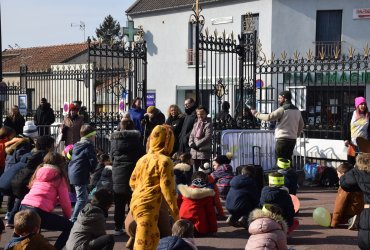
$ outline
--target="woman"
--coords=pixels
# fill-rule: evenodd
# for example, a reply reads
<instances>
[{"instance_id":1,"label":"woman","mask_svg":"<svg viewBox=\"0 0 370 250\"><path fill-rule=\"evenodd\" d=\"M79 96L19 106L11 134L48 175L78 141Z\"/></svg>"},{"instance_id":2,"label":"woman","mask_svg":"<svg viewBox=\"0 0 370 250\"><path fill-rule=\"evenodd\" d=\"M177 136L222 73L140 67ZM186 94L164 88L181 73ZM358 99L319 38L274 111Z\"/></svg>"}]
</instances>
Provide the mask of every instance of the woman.
<instances>
[{"instance_id":1,"label":"woman","mask_svg":"<svg viewBox=\"0 0 370 250\"><path fill-rule=\"evenodd\" d=\"M131 108L129 109L129 113L132 121L134 122L135 128L136 130L140 131L141 135L142 135L144 131L142 126L141 123L144 117L145 111L142 107L142 100L140 97L136 97L133 101Z\"/></svg>"},{"instance_id":2,"label":"woman","mask_svg":"<svg viewBox=\"0 0 370 250\"><path fill-rule=\"evenodd\" d=\"M133 217L137 224L135 238L134 249L140 249L153 250L157 248L160 233L157 225L161 202L165 200L174 222L179 219L175 186L175 181L173 171L173 163L169 156L172 151L174 142L174 136L171 128L167 125L159 125L155 127L150 136L148 153L138 161L130 179L130 186L133 190L132 198L130 207Z\"/></svg>"},{"instance_id":3,"label":"woman","mask_svg":"<svg viewBox=\"0 0 370 250\"><path fill-rule=\"evenodd\" d=\"M182 129L182 127L184 120L185 117L183 115L179 107L178 106L173 104L174 105L170 105L167 112L167 117L168 117L165 123L171 126L173 130L175 138L174 148L173 149L173 153L176 152L177 152L179 145L179 136Z\"/></svg>"},{"instance_id":4,"label":"woman","mask_svg":"<svg viewBox=\"0 0 370 250\"><path fill-rule=\"evenodd\" d=\"M21 203L21 210L30 209L38 213L41 218L41 228L44 229L58 231L62 231L55 243L55 248L59 250L64 247L69 236L69 234L73 224L69 219L72 214L71 204L68 193L68 183L67 174L65 168L65 158L60 154L53 152L48 152L44 158L43 163L36 171L32 177L29 185L30 189L29 193L24 198ZM64 216L60 216L56 214L52 213L57 204L58 202L62 209Z\"/></svg>"},{"instance_id":5,"label":"woman","mask_svg":"<svg viewBox=\"0 0 370 250\"><path fill-rule=\"evenodd\" d=\"M111 144L111 160L112 158L113 187L115 208L114 212L115 230L115 235L119 235L123 234L123 225L125 218L125 206L130 204L131 197L132 193L129 184L130 177L132 173L136 163L140 157L144 155L145 152L140 139L141 136L139 131L134 130L134 124L132 120L123 118L120 123L120 131L115 132L110 136Z\"/></svg>"},{"instance_id":6,"label":"woman","mask_svg":"<svg viewBox=\"0 0 370 250\"><path fill-rule=\"evenodd\" d=\"M69 114L65 117L61 126L62 131L63 135L62 140L66 141L65 142L65 145L75 144L76 142L80 141L81 137L80 134L80 130L83 124L84 124L84 120L83 117L78 115L78 110L76 106L72 103L71 103L69 107Z\"/></svg>"},{"instance_id":7,"label":"woman","mask_svg":"<svg viewBox=\"0 0 370 250\"><path fill-rule=\"evenodd\" d=\"M20 108L16 105L14 105L12 109L12 113L8 116L6 118L3 125L14 129L15 130L17 135L20 134L22 134L24 125L25 125L25 121L24 117L20 114L19 109Z\"/></svg>"},{"instance_id":8,"label":"woman","mask_svg":"<svg viewBox=\"0 0 370 250\"><path fill-rule=\"evenodd\" d=\"M367 105L366 99L363 97L355 97L355 105L356 109L353 113L352 118L350 124L350 140L345 140L345 146L348 147L348 162L354 165L355 163L355 157L358 150L356 142L356 137L362 137L368 140L369 136L369 111Z\"/></svg>"},{"instance_id":9,"label":"woman","mask_svg":"<svg viewBox=\"0 0 370 250\"><path fill-rule=\"evenodd\" d=\"M197 172L198 168L206 162L209 162L211 156L212 150L212 136L213 126L209 118L207 118L208 113L205 107L199 106L196 110L198 121L194 124L189 140L189 145L191 149L190 153L191 153L194 164Z\"/></svg>"}]
</instances>

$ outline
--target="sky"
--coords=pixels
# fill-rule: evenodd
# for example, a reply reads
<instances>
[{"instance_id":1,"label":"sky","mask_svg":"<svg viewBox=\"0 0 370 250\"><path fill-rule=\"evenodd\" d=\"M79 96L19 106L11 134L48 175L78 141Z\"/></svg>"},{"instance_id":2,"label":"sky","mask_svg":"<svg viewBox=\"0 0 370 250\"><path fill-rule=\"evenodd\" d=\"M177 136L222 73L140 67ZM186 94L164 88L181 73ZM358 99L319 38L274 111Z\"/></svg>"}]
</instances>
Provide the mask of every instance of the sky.
<instances>
[{"instance_id":1,"label":"sky","mask_svg":"<svg viewBox=\"0 0 370 250\"><path fill-rule=\"evenodd\" d=\"M80 21L85 22L85 40L89 36L95 36L95 30L103 21L106 16L110 14L120 23L121 27L126 25L126 15L125 11L133 4L135 0L0 0L1 8L1 17L2 49L6 49L10 47L17 48L16 44L22 48L84 42L84 32L80 28Z\"/></svg>"}]
</instances>

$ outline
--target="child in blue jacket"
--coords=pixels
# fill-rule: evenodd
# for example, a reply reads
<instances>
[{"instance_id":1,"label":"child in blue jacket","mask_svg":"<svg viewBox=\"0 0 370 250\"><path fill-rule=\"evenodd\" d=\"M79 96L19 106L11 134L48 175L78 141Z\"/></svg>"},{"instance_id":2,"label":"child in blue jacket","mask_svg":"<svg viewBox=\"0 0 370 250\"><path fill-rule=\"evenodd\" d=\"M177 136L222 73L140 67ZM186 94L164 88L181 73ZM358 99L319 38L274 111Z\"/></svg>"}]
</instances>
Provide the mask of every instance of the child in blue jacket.
<instances>
[{"instance_id":1,"label":"child in blue jacket","mask_svg":"<svg viewBox=\"0 0 370 250\"><path fill-rule=\"evenodd\" d=\"M86 204L88 200L88 192L87 188L89 184L90 174L96 167L97 163L97 159L95 151L94 143L96 135L96 129L89 125L83 125L80 130L81 140L74 144L71 161L69 162L68 169L68 175L70 182L70 184L74 186L76 193L77 202L76 203L72 214L71 221L75 222L79 213Z\"/></svg>"}]
</instances>

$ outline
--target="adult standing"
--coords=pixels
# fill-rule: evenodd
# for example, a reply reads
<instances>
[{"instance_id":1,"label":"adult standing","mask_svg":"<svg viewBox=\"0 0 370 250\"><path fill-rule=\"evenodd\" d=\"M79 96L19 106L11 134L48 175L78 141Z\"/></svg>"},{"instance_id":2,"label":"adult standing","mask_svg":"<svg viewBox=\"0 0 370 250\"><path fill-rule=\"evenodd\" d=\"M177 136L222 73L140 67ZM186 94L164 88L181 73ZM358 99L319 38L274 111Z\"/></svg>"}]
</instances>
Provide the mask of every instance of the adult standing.
<instances>
[{"instance_id":1,"label":"adult standing","mask_svg":"<svg viewBox=\"0 0 370 250\"><path fill-rule=\"evenodd\" d=\"M153 106L149 106L147 109L147 113L144 114L144 118L142 121L142 122L144 125L144 145L146 145L147 140L155 126L164 124L165 122L165 117L163 113L157 108Z\"/></svg>"},{"instance_id":2,"label":"adult standing","mask_svg":"<svg viewBox=\"0 0 370 250\"><path fill-rule=\"evenodd\" d=\"M12 110L11 114L7 116L4 122L4 126L10 127L11 128L15 130L17 135L22 134L24 125L25 125L25 121L24 117L20 114L19 109L20 108L16 105L14 105L12 109Z\"/></svg>"},{"instance_id":3,"label":"adult standing","mask_svg":"<svg viewBox=\"0 0 370 250\"><path fill-rule=\"evenodd\" d=\"M173 130L175 138L174 148L173 149L173 153L176 152L177 152L179 145L179 138L184 121L184 117L179 107L178 106L173 104L174 105L170 105L167 112L167 117L168 117L165 123L171 126Z\"/></svg>"},{"instance_id":4,"label":"adult standing","mask_svg":"<svg viewBox=\"0 0 370 250\"><path fill-rule=\"evenodd\" d=\"M110 137L111 143L111 152L113 180L114 201L115 205L114 211L115 231L115 235L119 235L123 234L123 225L125 218L125 206L130 204L132 192L129 185L131 175L139 158L145 154L145 151L140 139L141 135L139 131L134 129L134 124L132 120L128 119L122 119L120 123L120 131L113 132Z\"/></svg>"},{"instance_id":5,"label":"adult standing","mask_svg":"<svg viewBox=\"0 0 370 250\"><path fill-rule=\"evenodd\" d=\"M66 141L65 142L65 145L75 144L77 142L81 139L80 132L81 127L84 123L83 117L78 115L78 110L76 106L72 103L71 103L69 107L69 111L68 115L64 118L62 125L61 123L62 134L63 132L62 140Z\"/></svg>"},{"instance_id":6,"label":"adult standing","mask_svg":"<svg viewBox=\"0 0 370 250\"><path fill-rule=\"evenodd\" d=\"M348 156L348 162L354 165L355 161L356 152L358 152L358 148L356 142L356 137L362 137L369 140L369 128L370 130L369 121L369 111L367 105L366 99L363 97L355 97L355 110L353 113L350 123L349 135L348 136L349 139L345 140L345 146L348 147L347 158Z\"/></svg>"},{"instance_id":7,"label":"adult standing","mask_svg":"<svg viewBox=\"0 0 370 250\"><path fill-rule=\"evenodd\" d=\"M136 131L137 129L143 136L144 130L141 123L144 117L145 111L142 107L142 99L139 97L137 97L133 100L131 108L129 109L129 113L132 121L134 122L135 127Z\"/></svg>"},{"instance_id":8,"label":"adult standing","mask_svg":"<svg viewBox=\"0 0 370 250\"><path fill-rule=\"evenodd\" d=\"M50 135L50 127L46 127L48 126L55 122L55 117L53 109L51 107L50 103L48 103L46 98L41 98L41 102L35 113L34 118L35 125L38 126L40 136L45 135Z\"/></svg>"},{"instance_id":9,"label":"adult standing","mask_svg":"<svg viewBox=\"0 0 370 250\"><path fill-rule=\"evenodd\" d=\"M178 151L182 153L188 153L190 152L189 141L190 134L193 128L196 118L196 104L194 100L195 99L189 98L185 100L184 104L186 116L185 115L184 121L179 137L179 147Z\"/></svg>"},{"instance_id":10,"label":"adult standing","mask_svg":"<svg viewBox=\"0 0 370 250\"><path fill-rule=\"evenodd\" d=\"M210 118L207 118L208 113L205 107L200 106L196 108L197 121L194 125L189 138L189 147L191 148L190 152L194 161L194 165L196 170L205 163L210 161L212 150L212 138L213 126Z\"/></svg>"},{"instance_id":11,"label":"adult standing","mask_svg":"<svg viewBox=\"0 0 370 250\"><path fill-rule=\"evenodd\" d=\"M283 91L279 94L278 101L280 107L274 111L269 114L263 114L254 110L256 109L251 110L252 114L257 118L266 121L277 121L275 132L275 153L276 159L281 158L292 160L293 151L295 146L297 137L299 137L302 131L304 126L304 122L301 113L299 109L291 103L292 96L289 91Z\"/></svg>"},{"instance_id":12,"label":"adult standing","mask_svg":"<svg viewBox=\"0 0 370 250\"><path fill-rule=\"evenodd\" d=\"M82 102L78 100L76 101L73 102L73 103L78 111L78 115L82 116L83 117L84 123L89 123L89 116L86 110L86 107L84 106L82 106Z\"/></svg>"}]
</instances>

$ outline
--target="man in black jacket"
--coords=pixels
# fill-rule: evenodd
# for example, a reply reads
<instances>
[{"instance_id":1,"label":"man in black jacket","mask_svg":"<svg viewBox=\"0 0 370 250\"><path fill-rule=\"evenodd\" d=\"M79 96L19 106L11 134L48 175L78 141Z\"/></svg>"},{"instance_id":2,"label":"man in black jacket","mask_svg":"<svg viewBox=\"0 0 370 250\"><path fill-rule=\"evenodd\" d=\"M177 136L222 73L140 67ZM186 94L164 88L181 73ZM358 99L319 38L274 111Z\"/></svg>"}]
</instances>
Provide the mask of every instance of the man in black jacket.
<instances>
[{"instance_id":1,"label":"man in black jacket","mask_svg":"<svg viewBox=\"0 0 370 250\"><path fill-rule=\"evenodd\" d=\"M184 103L186 116L185 117L181 132L180 131L179 140L179 152L183 153L187 152L188 153L190 152L190 148L188 144L191 131L192 131L196 118L196 104L194 100L195 99L189 98L187 99L186 99Z\"/></svg>"},{"instance_id":2,"label":"man in black jacket","mask_svg":"<svg viewBox=\"0 0 370 250\"><path fill-rule=\"evenodd\" d=\"M50 125L55 122L55 117L53 109L51 107L50 103L47 102L46 98L42 98L39 106L34 117L34 121L36 126L38 126L39 134L41 136L46 135L50 135L50 127L44 125Z\"/></svg>"}]
</instances>

